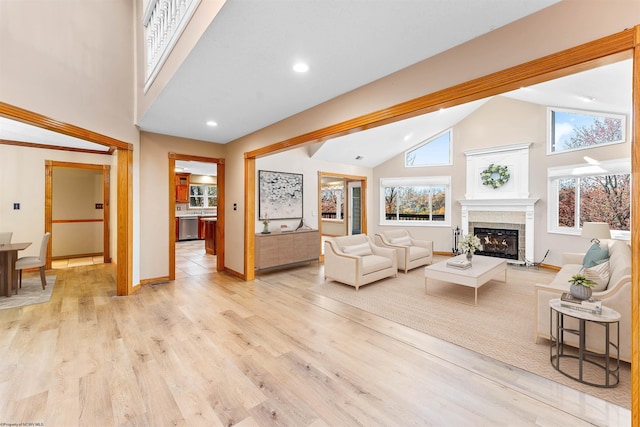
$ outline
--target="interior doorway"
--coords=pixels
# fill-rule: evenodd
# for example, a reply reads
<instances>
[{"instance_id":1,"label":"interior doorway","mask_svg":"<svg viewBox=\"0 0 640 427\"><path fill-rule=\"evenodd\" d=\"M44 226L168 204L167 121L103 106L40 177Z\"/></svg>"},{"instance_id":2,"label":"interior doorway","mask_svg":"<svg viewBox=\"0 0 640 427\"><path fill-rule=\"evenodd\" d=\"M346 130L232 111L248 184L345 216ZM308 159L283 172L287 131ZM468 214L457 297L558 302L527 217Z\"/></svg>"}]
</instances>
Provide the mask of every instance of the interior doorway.
<instances>
[{"instance_id":1,"label":"interior doorway","mask_svg":"<svg viewBox=\"0 0 640 427\"><path fill-rule=\"evenodd\" d=\"M326 172L318 172L318 194L319 226L322 247L321 254L323 254L325 238L356 234L366 234L367 230L366 213L366 177Z\"/></svg>"},{"instance_id":2,"label":"interior doorway","mask_svg":"<svg viewBox=\"0 0 640 427\"><path fill-rule=\"evenodd\" d=\"M110 245L110 165L103 165L50 161L45 163L45 232L51 232L51 243L48 248L46 269L65 268L86 265L91 265L111 262Z\"/></svg>"},{"instance_id":3,"label":"interior doorway","mask_svg":"<svg viewBox=\"0 0 640 427\"><path fill-rule=\"evenodd\" d=\"M177 264L179 275L203 274L224 269L224 159L210 158L173 153L169 153L169 203L170 209L169 222L169 280L176 280Z\"/></svg>"}]
</instances>

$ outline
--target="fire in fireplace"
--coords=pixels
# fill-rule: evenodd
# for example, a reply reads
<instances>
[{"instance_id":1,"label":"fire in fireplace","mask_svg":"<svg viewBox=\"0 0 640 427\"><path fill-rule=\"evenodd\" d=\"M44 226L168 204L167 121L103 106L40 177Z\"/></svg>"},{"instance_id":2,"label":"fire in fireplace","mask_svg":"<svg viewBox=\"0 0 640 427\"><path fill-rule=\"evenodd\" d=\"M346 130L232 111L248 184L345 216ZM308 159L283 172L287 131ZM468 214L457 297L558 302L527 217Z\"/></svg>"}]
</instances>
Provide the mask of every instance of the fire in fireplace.
<instances>
[{"instance_id":1,"label":"fire in fireplace","mask_svg":"<svg viewBox=\"0 0 640 427\"><path fill-rule=\"evenodd\" d=\"M475 252L475 254L502 258L517 260L518 258L519 231L510 229L480 228L475 228L474 233L480 240L482 245L480 249Z\"/></svg>"}]
</instances>

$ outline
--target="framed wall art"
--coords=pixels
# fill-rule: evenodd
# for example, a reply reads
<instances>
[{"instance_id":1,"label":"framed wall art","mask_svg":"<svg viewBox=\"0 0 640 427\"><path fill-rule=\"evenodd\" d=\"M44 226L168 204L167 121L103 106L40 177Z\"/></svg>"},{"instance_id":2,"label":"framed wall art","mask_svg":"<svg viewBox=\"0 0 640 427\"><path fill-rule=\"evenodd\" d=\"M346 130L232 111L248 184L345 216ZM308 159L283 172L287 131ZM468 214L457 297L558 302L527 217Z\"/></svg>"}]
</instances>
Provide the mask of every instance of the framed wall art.
<instances>
[{"instance_id":1,"label":"framed wall art","mask_svg":"<svg viewBox=\"0 0 640 427\"><path fill-rule=\"evenodd\" d=\"M258 174L259 198L259 219L263 220L282 219L298 219L303 218L303 175L301 174L260 170Z\"/></svg>"}]
</instances>

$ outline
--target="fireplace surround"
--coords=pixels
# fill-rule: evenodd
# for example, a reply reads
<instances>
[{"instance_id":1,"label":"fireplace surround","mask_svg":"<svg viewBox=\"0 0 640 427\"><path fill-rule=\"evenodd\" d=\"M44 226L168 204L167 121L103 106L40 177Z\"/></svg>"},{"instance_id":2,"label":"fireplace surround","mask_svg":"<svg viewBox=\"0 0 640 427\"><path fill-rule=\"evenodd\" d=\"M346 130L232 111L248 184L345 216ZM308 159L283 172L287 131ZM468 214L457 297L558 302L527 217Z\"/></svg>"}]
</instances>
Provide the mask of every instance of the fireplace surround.
<instances>
[{"instance_id":1,"label":"fireplace surround","mask_svg":"<svg viewBox=\"0 0 640 427\"><path fill-rule=\"evenodd\" d=\"M477 149L464 152L467 160L466 171L466 188L465 199L457 201L461 204L461 227L463 235L473 232L476 227L485 228L499 228L511 230L517 230L517 245L509 251L509 259L519 262L529 263L534 261L534 247L535 235L534 206L538 199L529 198L529 151L531 143L509 145ZM482 181L483 172L493 165L498 165L509 172L509 178L501 185L497 187L488 185Z\"/></svg>"}]
</instances>

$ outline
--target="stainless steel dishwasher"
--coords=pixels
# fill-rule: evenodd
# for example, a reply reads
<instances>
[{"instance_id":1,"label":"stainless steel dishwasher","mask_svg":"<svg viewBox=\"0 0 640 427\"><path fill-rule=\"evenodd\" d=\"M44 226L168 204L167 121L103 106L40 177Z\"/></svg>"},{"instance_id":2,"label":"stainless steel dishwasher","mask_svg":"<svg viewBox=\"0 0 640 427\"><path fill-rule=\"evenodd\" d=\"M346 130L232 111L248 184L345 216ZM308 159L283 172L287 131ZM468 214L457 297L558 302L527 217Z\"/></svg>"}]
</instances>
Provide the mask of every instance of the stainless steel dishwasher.
<instances>
[{"instance_id":1,"label":"stainless steel dishwasher","mask_svg":"<svg viewBox=\"0 0 640 427\"><path fill-rule=\"evenodd\" d=\"M178 240L180 241L185 240L198 239L198 219L197 215L192 217L179 217L179 225Z\"/></svg>"}]
</instances>

